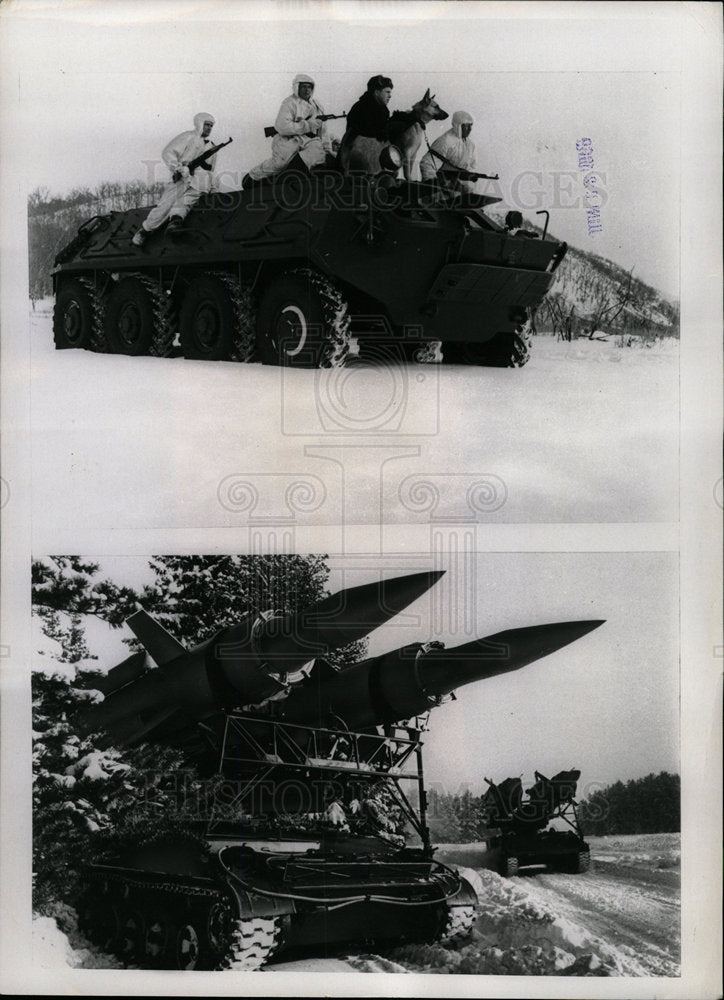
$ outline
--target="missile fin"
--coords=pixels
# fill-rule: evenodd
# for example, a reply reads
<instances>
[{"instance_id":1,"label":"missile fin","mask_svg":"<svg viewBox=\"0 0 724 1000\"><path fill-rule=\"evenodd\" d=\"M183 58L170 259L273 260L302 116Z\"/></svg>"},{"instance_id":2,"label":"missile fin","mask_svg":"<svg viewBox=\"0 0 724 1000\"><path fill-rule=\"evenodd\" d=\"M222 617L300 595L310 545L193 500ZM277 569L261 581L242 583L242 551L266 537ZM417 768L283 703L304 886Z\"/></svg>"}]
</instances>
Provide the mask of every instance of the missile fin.
<instances>
[{"instance_id":1,"label":"missile fin","mask_svg":"<svg viewBox=\"0 0 724 1000\"><path fill-rule=\"evenodd\" d=\"M141 609L129 617L126 622L131 629L158 666L163 666L187 652L184 646L168 633L165 628L148 614L145 610Z\"/></svg>"},{"instance_id":2,"label":"missile fin","mask_svg":"<svg viewBox=\"0 0 724 1000\"><path fill-rule=\"evenodd\" d=\"M133 654L114 667L105 675L98 678L94 685L96 689L101 691L104 695L108 695L136 679L144 672L147 654L143 650Z\"/></svg>"}]
</instances>

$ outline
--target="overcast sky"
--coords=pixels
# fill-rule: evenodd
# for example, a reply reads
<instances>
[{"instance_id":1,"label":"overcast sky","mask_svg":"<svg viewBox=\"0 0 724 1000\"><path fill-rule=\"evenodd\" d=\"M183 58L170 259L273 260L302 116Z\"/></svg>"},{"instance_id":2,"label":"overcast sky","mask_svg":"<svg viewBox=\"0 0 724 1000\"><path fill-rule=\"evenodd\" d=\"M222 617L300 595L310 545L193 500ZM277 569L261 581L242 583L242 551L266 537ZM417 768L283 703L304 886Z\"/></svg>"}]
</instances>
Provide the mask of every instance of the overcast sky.
<instances>
[{"instance_id":1,"label":"overcast sky","mask_svg":"<svg viewBox=\"0 0 724 1000\"><path fill-rule=\"evenodd\" d=\"M255 5L243 2L139 4L116 0L101 4L32 4L14 23L16 51L22 52L17 92L5 101L17 127L11 145L22 183L59 193L109 180L167 177L160 163L160 149L202 109L217 116L214 139L235 138L218 160L229 187L237 187L242 174L269 152L262 128L272 123L297 71L311 73L317 80L316 95L330 113L348 111L373 73L384 72L394 80L391 108L407 109L430 87L445 111L468 110L474 117L479 169L500 175L505 203L530 210L550 208L552 231L576 245L611 258L674 298L679 296L679 84L675 5L653 4L637 17L621 7L621 18L612 20L612 5L577 4L544 5L337 3ZM575 142L590 137L596 171L604 177L603 233L589 237ZM433 123L428 132L432 141L447 123ZM343 123L331 123L337 135Z\"/></svg>"},{"instance_id":2,"label":"overcast sky","mask_svg":"<svg viewBox=\"0 0 724 1000\"><path fill-rule=\"evenodd\" d=\"M440 640L449 648L510 628L570 620L605 619L605 624L569 646L520 670L459 689L457 700L433 711L425 738L427 778L454 792L463 784L479 795L485 775L497 781L514 774L532 782L534 769L550 775L562 769L580 768L582 784L610 783L664 770L679 772L679 702L677 558L673 553L509 553L479 554L464 558L443 554L435 565L447 572L428 594L370 637L370 654L376 655L415 641ZM421 554L386 563L387 569L355 569L355 561L332 559L331 590L432 567L432 558ZM129 654L122 639L132 637L129 629L112 630L96 618L86 619L88 642L104 672ZM100 557L101 576L138 588L153 579L147 559L138 557ZM35 623L35 649L52 648Z\"/></svg>"}]
</instances>

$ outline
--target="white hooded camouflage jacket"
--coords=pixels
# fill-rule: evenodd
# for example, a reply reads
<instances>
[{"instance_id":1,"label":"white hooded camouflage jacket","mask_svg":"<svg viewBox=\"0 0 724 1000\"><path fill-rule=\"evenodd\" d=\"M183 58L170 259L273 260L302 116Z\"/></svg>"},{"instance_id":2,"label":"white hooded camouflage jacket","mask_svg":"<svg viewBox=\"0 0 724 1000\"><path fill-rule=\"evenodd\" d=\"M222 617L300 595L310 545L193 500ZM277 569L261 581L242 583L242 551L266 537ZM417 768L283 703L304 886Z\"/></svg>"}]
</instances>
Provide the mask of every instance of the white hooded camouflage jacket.
<instances>
[{"instance_id":1,"label":"white hooded camouflage jacket","mask_svg":"<svg viewBox=\"0 0 724 1000\"><path fill-rule=\"evenodd\" d=\"M200 113L194 116L194 129L180 133L165 146L162 152L162 159L172 174L212 145L211 140L204 140L201 136L204 121L216 121L212 115L205 113ZM211 172L200 168L194 174L195 181L206 190L213 190L215 185L214 170L216 158L216 154L208 161L211 165Z\"/></svg>"}]
</instances>

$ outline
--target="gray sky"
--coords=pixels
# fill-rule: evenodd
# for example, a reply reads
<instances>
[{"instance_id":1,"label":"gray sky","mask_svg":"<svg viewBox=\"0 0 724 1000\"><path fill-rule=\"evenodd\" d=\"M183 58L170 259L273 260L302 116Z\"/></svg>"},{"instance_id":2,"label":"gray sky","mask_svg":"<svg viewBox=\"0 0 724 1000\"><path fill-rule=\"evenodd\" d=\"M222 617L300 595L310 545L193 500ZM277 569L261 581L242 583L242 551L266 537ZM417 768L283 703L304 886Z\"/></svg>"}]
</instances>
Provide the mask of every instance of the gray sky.
<instances>
[{"instance_id":1,"label":"gray sky","mask_svg":"<svg viewBox=\"0 0 724 1000\"><path fill-rule=\"evenodd\" d=\"M391 108L409 108L429 87L445 110L467 109L474 117L479 169L500 175L505 203L528 209L550 208L552 231L578 246L614 259L669 295L678 298L679 218L679 83L674 5L652 4L638 17L622 6L616 19L611 5L549 5L329 3L254 6L250 3L144 4L117 1L103 4L34 4L13 25L22 54L18 91L16 148L29 191L41 184L57 194L105 180L153 177L166 179L159 151L174 134L191 126L192 115L201 109L217 116L215 139L235 138L218 160L229 187L236 187L245 171L268 153L262 126L273 123L280 101L290 92L292 77L301 70L316 76L316 95L330 112L348 111L374 72L389 73L395 84ZM591 138L595 169L604 176L603 233L589 238L575 143L583 137ZM447 123L432 123L429 138L439 135Z\"/></svg>"},{"instance_id":2,"label":"gray sky","mask_svg":"<svg viewBox=\"0 0 724 1000\"><path fill-rule=\"evenodd\" d=\"M414 642L436 639L451 647L510 628L578 619L606 619L606 624L571 645L523 669L459 689L457 700L433 711L425 741L426 777L452 793L465 784L478 795L485 775L495 780L519 774L532 781L535 768L549 775L575 766L582 771L582 784L606 784L664 770L679 772L678 558L672 553L495 553L456 557L444 553L434 565L447 573L425 596L369 638L371 656ZM112 630L96 619L88 618L86 635L102 669L108 669L129 654L122 640L131 636L130 629ZM153 579L146 557L98 557L102 576L137 588ZM380 579L380 570L368 561L331 559L331 590ZM433 567L432 558L423 554L385 560L384 578ZM47 647L35 623L35 649Z\"/></svg>"}]
</instances>

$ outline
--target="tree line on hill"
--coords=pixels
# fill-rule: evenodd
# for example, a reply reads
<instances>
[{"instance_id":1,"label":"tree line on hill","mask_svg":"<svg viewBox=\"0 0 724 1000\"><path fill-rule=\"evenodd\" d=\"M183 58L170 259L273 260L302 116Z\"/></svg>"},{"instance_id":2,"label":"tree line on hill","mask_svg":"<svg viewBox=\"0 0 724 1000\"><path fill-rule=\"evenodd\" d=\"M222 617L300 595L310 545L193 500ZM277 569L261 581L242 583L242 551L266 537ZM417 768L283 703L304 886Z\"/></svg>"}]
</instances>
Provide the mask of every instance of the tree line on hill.
<instances>
[{"instance_id":1,"label":"tree line on hill","mask_svg":"<svg viewBox=\"0 0 724 1000\"><path fill-rule=\"evenodd\" d=\"M571 246L557 273L551 289L536 313L536 325L554 334L559 340L596 339L603 334L616 337L620 346L630 346L635 339L650 344L657 340L670 337L679 338L679 306L670 302L653 288L634 276L633 268L627 271L613 262Z\"/></svg>"},{"instance_id":2,"label":"tree line on hill","mask_svg":"<svg viewBox=\"0 0 724 1000\"><path fill-rule=\"evenodd\" d=\"M136 207L151 206L158 200L165 186L161 181L151 184L140 181L125 182L103 182L94 188L75 188L65 197L52 195L47 187L38 187L28 196L28 228L29 292L32 303L52 294L51 272L57 254L75 235L80 225L95 215L107 214L112 211L123 211Z\"/></svg>"}]
</instances>

